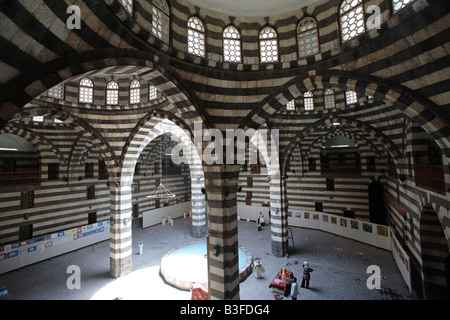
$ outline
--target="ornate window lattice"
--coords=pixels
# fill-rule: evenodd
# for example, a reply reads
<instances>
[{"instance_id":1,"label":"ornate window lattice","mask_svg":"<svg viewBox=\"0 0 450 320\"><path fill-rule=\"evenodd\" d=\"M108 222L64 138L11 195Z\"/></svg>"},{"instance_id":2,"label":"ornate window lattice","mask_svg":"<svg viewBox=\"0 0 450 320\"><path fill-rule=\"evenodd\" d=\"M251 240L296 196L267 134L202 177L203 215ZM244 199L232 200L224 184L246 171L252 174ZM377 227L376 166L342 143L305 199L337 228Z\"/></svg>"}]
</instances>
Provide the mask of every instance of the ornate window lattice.
<instances>
[{"instance_id":1,"label":"ornate window lattice","mask_svg":"<svg viewBox=\"0 0 450 320\"><path fill-rule=\"evenodd\" d=\"M157 98L158 91L156 87L152 85L149 85L149 101L156 100Z\"/></svg>"},{"instance_id":2,"label":"ornate window lattice","mask_svg":"<svg viewBox=\"0 0 450 320\"><path fill-rule=\"evenodd\" d=\"M352 91L346 91L346 103L347 105L354 104L357 102L357 96L356 92Z\"/></svg>"},{"instance_id":3,"label":"ornate window lattice","mask_svg":"<svg viewBox=\"0 0 450 320\"><path fill-rule=\"evenodd\" d=\"M287 111L295 111L295 100L293 100L295 99L291 100L287 103L286 107Z\"/></svg>"},{"instance_id":4,"label":"ornate window lattice","mask_svg":"<svg viewBox=\"0 0 450 320\"><path fill-rule=\"evenodd\" d=\"M395 13L402 9L414 1L415 0L392 0L392 2L394 13Z\"/></svg>"},{"instance_id":5,"label":"ornate window lattice","mask_svg":"<svg viewBox=\"0 0 450 320\"><path fill-rule=\"evenodd\" d=\"M48 96L54 98L59 99L63 99L64 95L64 86L63 84L59 84L53 87L48 90Z\"/></svg>"},{"instance_id":6,"label":"ornate window lattice","mask_svg":"<svg viewBox=\"0 0 450 320\"><path fill-rule=\"evenodd\" d=\"M335 97L334 90L332 89L326 89L324 92L324 105L325 109L330 109L335 107Z\"/></svg>"},{"instance_id":7,"label":"ornate window lattice","mask_svg":"<svg viewBox=\"0 0 450 320\"><path fill-rule=\"evenodd\" d=\"M237 28L233 26L229 26L224 29L223 34L223 47L224 61L229 62L241 62L241 42L240 38L241 38L240 34Z\"/></svg>"},{"instance_id":8,"label":"ornate window lattice","mask_svg":"<svg viewBox=\"0 0 450 320\"><path fill-rule=\"evenodd\" d=\"M119 0L119 1L121 4L130 15L132 15L133 11L133 0Z\"/></svg>"},{"instance_id":9,"label":"ornate window lattice","mask_svg":"<svg viewBox=\"0 0 450 320\"><path fill-rule=\"evenodd\" d=\"M109 105L118 105L119 103L119 86L117 82L115 81L110 81L107 83L106 90L106 104Z\"/></svg>"},{"instance_id":10,"label":"ornate window lattice","mask_svg":"<svg viewBox=\"0 0 450 320\"><path fill-rule=\"evenodd\" d=\"M130 85L129 96L129 100L130 104L135 104L140 103L140 82L137 80L135 79L131 81Z\"/></svg>"},{"instance_id":11,"label":"ornate window lattice","mask_svg":"<svg viewBox=\"0 0 450 320\"><path fill-rule=\"evenodd\" d=\"M316 54L320 52L319 43L319 39L318 34L317 23L315 19L311 17L306 17L300 21L297 27L297 35L298 49L299 57L304 57Z\"/></svg>"},{"instance_id":12,"label":"ornate window lattice","mask_svg":"<svg viewBox=\"0 0 450 320\"><path fill-rule=\"evenodd\" d=\"M169 42L170 18L170 11L169 7L166 2L167 1L161 0L153 0L152 13L152 33L157 37L168 44Z\"/></svg>"},{"instance_id":13,"label":"ornate window lattice","mask_svg":"<svg viewBox=\"0 0 450 320\"><path fill-rule=\"evenodd\" d=\"M279 58L278 57L278 39L276 30L270 26L266 26L266 27L262 29L259 35L260 49L260 63L267 63L278 62Z\"/></svg>"},{"instance_id":14,"label":"ornate window lattice","mask_svg":"<svg viewBox=\"0 0 450 320\"><path fill-rule=\"evenodd\" d=\"M308 111L314 110L314 97L312 93L311 92L307 92L303 95L304 99L304 108L307 112Z\"/></svg>"},{"instance_id":15,"label":"ornate window lattice","mask_svg":"<svg viewBox=\"0 0 450 320\"><path fill-rule=\"evenodd\" d=\"M356 37L365 32L364 10L363 7L363 0L344 0L341 5L339 11L340 27L342 43L348 41Z\"/></svg>"},{"instance_id":16,"label":"ornate window lattice","mask_svg":"<svg viewBox=\"0 0 450 320\"><path fill-rule=\"evenodd\" d=\"M187 27L188 25L188 52L197 56L205 57L205 29L200 19L196 17L192 17L188 19Z\"/></svg>"},{"instance_id":17,"label":"ornate window lattice","mask_svg":"<svg viewBox=\"0 0 450 320\"><path fill-rule=\"evenodd\" d=\"M88 78L84 78L80 80L79 87L79 102L84 103L93 103L93 97L94 89L93 82Z\"/></svg>"}]
</instances>

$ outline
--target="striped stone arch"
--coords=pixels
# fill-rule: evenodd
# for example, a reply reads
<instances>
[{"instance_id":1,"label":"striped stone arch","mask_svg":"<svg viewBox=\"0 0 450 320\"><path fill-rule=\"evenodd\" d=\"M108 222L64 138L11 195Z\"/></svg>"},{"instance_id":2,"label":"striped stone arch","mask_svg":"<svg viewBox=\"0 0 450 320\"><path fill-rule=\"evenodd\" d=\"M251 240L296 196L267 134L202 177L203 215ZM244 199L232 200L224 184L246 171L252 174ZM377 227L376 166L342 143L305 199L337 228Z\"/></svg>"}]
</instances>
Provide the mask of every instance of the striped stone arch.
<instances>
[{"instance_id":1,"label":"striped stone arch","mask_svg":"<svg viewBox=\"0 0 450 320\"><path fill-rule=\"evenodd\" d=\"M77 131L84 141L89 141L92 145L96 147L98 151L102 156L105 161L110 177L117 175L117 168L119 164L112 148L104 137L94 128L84 120L65 110L62 110L61 106L57 104L46 104L45 103L38 105L34 105L30 108L22 109L20 113L21 116L46 115L60 120L66 123L71 123L73 130ZM82 161L85 146L83 144L77 155L71 154L71 159L67 165L69 170L73 159L76 158L78 162Z\"/></svg>"},{"instance_id":2,"label":"striped stone arch","mask_svg":"<svg viewBox=\"0 0 450 320\"><path fill-rule=\"evenodd\" d=\"M8 133L16 135L25 139L31 143L40 153L46 151L44 152L49 152L54 154L58 160L63 169L68 167L68 163L59 150L53 143L40 134L29 130L25 127L14 125L15 126L9 125L1 129L0 133Z\"/></svg>"},{"instance_id":3,"label":"striped stone arch","mask_svg":"<svg viewBox=\"0 0 450 320\"><path fill-rule=\"evenodd\" d=\"M316 140L312 142L308 148L305 153L305 159L308 159L310 154L312 150L317 148L321 146L327 141L331 138L335 136L343 136L355 142L358 140L364 140L370 147L371 145L371 150L378 151L379 151L379 147L374 146L374 144L369 140L365 137L363 137L360 133L354 132L348 132L344 129L338 129L329 132L323 135L319 136Z\"/></svg>"},{"instance_id":4,"label":"striped stone arch","mask_svg":"<svg viewBox=\"0 0 450 320\"><path fill-rule=\"evenodd\" d=\"M358 94L372 96L375 100L382 101L401 111L407 117L421 125L424 130L434 138L436 142L442 149L447 158L450 158L450 126L443 111L436 104L412 90L402 85L377 77L360 75L341 70L319 72L314 70L292 79L271 94L261 102L259 107L255 108L242 122L239 127L243 128L252 127L256 129L264 123L282 107L286 105L288 101L298 97L306 92L311 91L328 88L337 88L344 91L349 90L354 91Z\"/></svg>"},{"instance_id":5,"label":"striped stone arch","mask_svg":"<svg viewBox=\"0 0 450 320\"><path fill-rule=\"evenodd\" d=\"M43 64L38 68L31 69L19 75L2 86L2 90L5 94L0 95L0 129L28 103L47 90L64 81L87 73L118 66L134 66L143 68L139 72L142 78L150 82L171 102L167 110L180 118L184 118L186 123L193 128L193 122L200 121L207 127L212 128L212 123L194 93L190 92L179 80L176 74L168 64L151 52L145 52L128 49L100 49L93 51L87 51L73 54L69 57L62 57Z\"/></svg>"},{"instance_id":6,"label":"striped stone arch","mask_svg":"<svg viewBox=\"0 0 450 320\"><path fill-rule=\"evenodd\" d=\"M398 161L402 160L402 155L400 151L396 145L392 141L392 140L379 130L363 122L353 119L346 117L335 116L333 120L341 123L341 124L347 124L351 126L356 127L366 132L370 135L376 137L377 140L381 142L387 151L391 156L396 164L396 167L399 168ZM285 167L292 151L298 143L313 132L319 127L324 125L331 120L327 119L322 119L309 125L296 135L291 141L285 149L282 156L280 161L282 165L282 171Z\"/></svg>"},{"instance_id":7,"label":"striped stone arch","mask_svg":"<svg viewBox=\"0 0 450 320\"><path fill-rule=\"evenodd\" d=\"M116 278L131 272L132 248L131 244L132 240L131 220L132 214L132 191L131 191L135 167L140 155L148 144L157 137L161 135L168 134L178 139L183 146L183 153L186 158L192 159L192 163L188 161L191 177L193 237L201 237L205 236L207 230L206 211L206 201L205 196L201 191L204 186L204 176L202 164L199 156L194 147L192 148L191 135L171 121L164 117L159 117L152 114L140 121L133 132L129 137L123 152L124 156L121 168L120 180L111 186L110 190L112 203L111 210L110 265L110 272ZM194 177L200 177L196 180Z\"/></svg>"}]
</instances>

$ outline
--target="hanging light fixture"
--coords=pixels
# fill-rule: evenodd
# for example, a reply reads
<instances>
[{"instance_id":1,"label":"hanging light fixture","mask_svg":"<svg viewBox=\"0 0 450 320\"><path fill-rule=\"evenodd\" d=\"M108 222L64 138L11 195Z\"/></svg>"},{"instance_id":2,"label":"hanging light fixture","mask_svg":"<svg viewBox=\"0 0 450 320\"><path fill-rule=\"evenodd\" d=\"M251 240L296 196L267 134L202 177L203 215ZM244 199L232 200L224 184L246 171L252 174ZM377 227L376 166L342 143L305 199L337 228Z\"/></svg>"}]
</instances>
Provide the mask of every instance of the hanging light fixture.
<instances>
[{"instance_id":1,"label":"hanging light fixture","mask_svg":"<svg viewBox=\"0 0 450 320\"><path fill-rule=\"evenodd\" d=\"M163 184L161 181L159 185L150 195L146 196L147 198L156 199L174 198L176 194L171 193ZM167 178L167 158L166 160L166 166L165 170L166 180ZM161 137L160 144L160 152L161 156L165 156L161 154L162 135ZM162 166L162 157L161 159L161 168Z\"/></svg>"},{"instance_id":2,"label":"hanging light fixture","mask_svg":"<svg viewBox=\"0 0 450 320\"><path fill-rule=\"evenodd\" d=\"M159 185L150 195L146 196L148 198L159 199L168 198L172 198L176 196L170 192L161 182Z\"/></svg>"}]
</instances>

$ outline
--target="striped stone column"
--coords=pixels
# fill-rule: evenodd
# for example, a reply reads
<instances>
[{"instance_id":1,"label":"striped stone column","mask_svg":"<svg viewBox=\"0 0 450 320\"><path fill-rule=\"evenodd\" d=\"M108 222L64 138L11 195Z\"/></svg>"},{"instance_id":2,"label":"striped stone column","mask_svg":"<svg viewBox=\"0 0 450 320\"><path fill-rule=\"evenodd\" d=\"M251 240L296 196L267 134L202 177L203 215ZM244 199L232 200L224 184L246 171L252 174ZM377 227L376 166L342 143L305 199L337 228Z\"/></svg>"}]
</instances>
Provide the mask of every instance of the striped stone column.
<instances>
[{"instance_id":1,"label":"striped stone column","mask_svg":"<svg viewBox=\"0 0 450 320\"><path fill-rule=\"evenodd\" d=\"M237 199L236 195L240 165L211 165L209 166L204 166L205 178L205 187L207 191L207 201L209 210L208 219L209 223L208 228L209 233L208 260L209 292L211 300L235 300L239 299L239 274L238 251Z\"/></svg>"},{"instance_id":2,"label":"striped stone column","mask_svg":"<svg viewBox=\"0 0 450 320\"><path fill-rule=\"evenodd\" d=\"M122 185L118 182L110 182L110 218L110 272L112 276L117 278L125 275L131 272L132 266L132 207L131 203L132 199L131 184Z\"/></svg>"},{"instance_id":3,"label":"striped stone column","mask_svg":"<svg viewBox=\"0 0 450 320\"><path fill-rule=\"evenodd\" d=\"M190 164L191 176L191 193L192 201L191 199L192 208L191 206L192 216L192 237L197 238L202 238L207 235L208 230L206 214L206 203L205 194L202 193L202 188L204 188L204 175L202 166L196 163Z\"/></svg>"},{"instance_id":4,"label":"striped stone column","mask_svg":"<svg viewBox=\"0 0 450 320\"><path fill-rule=\"evenodd\" d=\"M272 254L279 257L285 256L287 254L288 242L288 238L287 227L288 225L287 214L286 181L280 174L270 175L270 201L271 223Z\"/></svg>"}]
</instances>

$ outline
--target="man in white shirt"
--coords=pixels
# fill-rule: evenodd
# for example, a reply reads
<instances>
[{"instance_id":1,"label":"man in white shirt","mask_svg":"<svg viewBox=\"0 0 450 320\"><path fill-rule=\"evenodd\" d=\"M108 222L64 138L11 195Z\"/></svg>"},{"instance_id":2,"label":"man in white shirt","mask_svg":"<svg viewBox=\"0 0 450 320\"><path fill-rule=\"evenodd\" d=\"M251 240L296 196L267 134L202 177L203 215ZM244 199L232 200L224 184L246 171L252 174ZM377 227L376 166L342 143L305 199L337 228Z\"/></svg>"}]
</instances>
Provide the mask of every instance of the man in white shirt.
<instances>
[{"instance_id":1,"label":"man in white shirt","mask_svg":"<svg viewBox=\"0 0 450 320\"><path fill-rule=\"evenodd\" d=\"M297 295L300 293L298 292L297 277L296 279L294 276L293 281L291 285L291 292L290 292L292 300L297 300Z\"/></svg>"}]
</instances>

